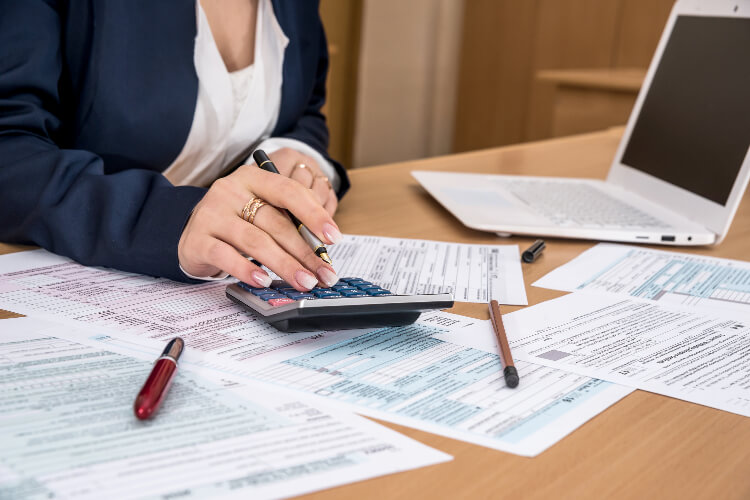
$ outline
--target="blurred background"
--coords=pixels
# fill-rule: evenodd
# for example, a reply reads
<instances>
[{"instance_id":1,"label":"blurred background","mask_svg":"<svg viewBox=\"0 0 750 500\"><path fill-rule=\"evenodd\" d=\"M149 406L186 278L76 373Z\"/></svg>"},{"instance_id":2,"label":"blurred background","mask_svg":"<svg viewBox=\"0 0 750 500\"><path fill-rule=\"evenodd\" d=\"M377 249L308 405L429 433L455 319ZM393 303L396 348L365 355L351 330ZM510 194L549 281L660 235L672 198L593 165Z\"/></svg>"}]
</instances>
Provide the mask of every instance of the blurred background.
<instances>
[{"instance_id":1,"label":"blurred background","mask_svg":"<svg viewBox=\"0 0 750 500\"><path fill-rule=\"evenodd\" d=\"M580 133L625 124L674 0L321 0L321 14L328 38L331 65L326 109L331 135L330 154L350 168L355 168Z\"/></svg>"}]
</instances>

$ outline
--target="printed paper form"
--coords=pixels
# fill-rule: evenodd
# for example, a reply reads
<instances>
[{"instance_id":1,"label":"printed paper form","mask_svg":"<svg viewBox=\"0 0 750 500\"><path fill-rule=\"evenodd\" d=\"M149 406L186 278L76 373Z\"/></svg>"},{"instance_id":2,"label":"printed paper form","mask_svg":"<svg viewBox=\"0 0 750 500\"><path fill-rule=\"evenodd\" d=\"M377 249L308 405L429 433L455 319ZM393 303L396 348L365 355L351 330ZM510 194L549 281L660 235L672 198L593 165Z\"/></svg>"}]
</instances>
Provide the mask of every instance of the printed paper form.
<instances>
[{"instance_id":1,"label":"printed paper form","mask_svg":"<svg viewBox=\"0 0 750 500\"><path fill-rule=\"evenodd\" d=\"M292 334L282 334L264 321L228 299L225 295L226 282L213 282L197 285L182 284L169 280L98 268L86 267L43 250L36 250L0 256L0 307L18 313L81 325L97 325L164 341L180 334L190 348L211 352L239 361L246 360L298 343L330 334L329 332L307 332Z\"/></svg>"},{"instance_id":2,"label":"printed paper form","mask_svg":"<svg viewBox=\"0 0 750 500\"><path fill-rule=\"evenodd\" d=\"M230 377L266 380L279 386L279 390L291 389L326 398L333 405L384 420L519 455L532 456L540 453L631 392L630 388L524 362L517 363L522 377L522 385L516 389L506 389L496 353L458 347L447 341L490 333L488 322L440 312L425 317L417 335L399 328L367 333L344 331L337 337L324 337L313 342L303 343L241 363L220 359L210 353L193 352L189 359L182 362L225 373ZM113 333L97 339L134 352L152 352L162 346L154 340ZM313 358L317 364L306 364L300 361ZM425 330L440 332L428 337Z\"/></svg>"},{"instance_id":3,"label":"printed paper form","mask_svg":"<svg viewBox=\"0 0 750 500\"><path fill-rule=\"evenodd\" d=\"M283 334L225 299L222 282L193 286L119 272L83 267L68 260L40 250L0 257L0 307L24 314L44 315L84 327L93 325L104 326L108 333L125 332L128 347L152 343L147 352L158 351L166 340L178 334L186 339L188 347L205 353L205 364L225 371L235 362L231 372L247 376L288 360L373 331L369 330ZM524 455L537 454L627 393L620 388L606 388L599 396L560 415L546 411L499 415L498 419L507 418L503 432L508 433L505 438L486 437L495 432L490 425L483 429L460 432L445 423L436 424L426 419L410 418L408 425L440 434ZM535 389L523 396L531 403L526 408L563 410L571 406L563 404L566 395L585 385L584 380L564 375L565 390L537 394ZM477 380L475 388L465 381L465 386L502 394L494 400L502 399L505 390L498 363L486 379ZM404 424L407 418L391 412L372 409L363 404L356 407L360 412ZM436 407L434 419L445 419L450 412L450 404ZM519 442L511 442L508 423L514 419L520 421L515 437ZM535 386L542 389L549 379L562 376L541 370L537 375L548 380ZM414 340L414 353L419 354L426 344L418 335ZM486 415L495 415L497 409L489 408ZM449 400L450 393L437 396ZM454 320L446 320L448 327Z\"/></svg>"},{"instance_id":4,"label":"printed paper form","mask_svg":"<svg viewBox=\"0 0 750 500\"><path fill-rule=\"evenodd\" d=\"M734 311L707 312L693 308L604 293L578 292L503 316L515 358L614 382L750 417L750 313Z\"/></svg>"},{"instance_id":5,"label":"printed paper form","mask_svg":"<svg viewBox=\"0 0 750 500\"><path fill-rule=\"evenodd\" d=\"M345 403L360 413L496 449L527 456L537 455L631 391L624 387L528 363L518 365L523 380L517 389L510 389L505 386L501 365L497 355L445 342L432 336L440 330L422 324L376 331L290 359L252 374L259 379Z\"/></svg>"},{"instance_id":6,"label":"printed paper form","mask_svg":"<svg viewBox=\"0 0 750 500\"><path fill-rule=\"evenodd\" d=\"M131 414L134 399L154 361L119 354L115 345L86 345L67 327L27 318L2 320L3 335L0 341L0 391L3 409L0 413L0 498L171 498L212 498L225 495L244 498L273 498L289 496L445 461L451 457L360 417L322 408L320 404L255 384L241 385L225 380L223 386L180 369L157 418L142 423Z\"/></svg>"},{"instance_id":7,"label":"printed paper form","mask_svg":"<svg viewBox=\"0 0 750 500\"><path fill-rule=\"evenodd\" d=\"M344 277L354 276L364 278L397 294L412 294L453 293L455 301L487 303L492 299L498 300L501 304L528 305L523 279L518 245L481 245L370 236L346 235L343 241L328 248L338 275Z\"/></svg>"},{"instance_id":8,"label":"printed paper form","mask_svg":"<svg viewBox=\"0 0 750 500\"><path fill-rule=\"evenodd\" d=\"M534 286L567 291L583 290L592 291L603 291L668 303L688 305L713 310L720 309L750 311L750 263L740 261L649 249L631 246L608 244L599 244L535 282Z\"/></svg>"},{"instance_id":9,"label":"printed paper form","mask_svg":"<svg viewBox=\"0 0 750 500\"><path fill-rule=\"evenodd\" d=\"M341 332L341 336L321 338L314 343L299 344L241 364L220 359L208 353L193 357L194 362L228 374L264 380L282 387L314 394L344 408L380 419L500 450L527 456L538 454L632 391L625 387L529 363L517 363L523 381L518 389L507 389L496 352L466 348L450 342L458 338L491 334L490 323L441 312L428 315L416 325L367 332ZM113 334L104 340L131 349L140 349L147 340L126 338L121 334Z\"/></svg>"}]
</instances>

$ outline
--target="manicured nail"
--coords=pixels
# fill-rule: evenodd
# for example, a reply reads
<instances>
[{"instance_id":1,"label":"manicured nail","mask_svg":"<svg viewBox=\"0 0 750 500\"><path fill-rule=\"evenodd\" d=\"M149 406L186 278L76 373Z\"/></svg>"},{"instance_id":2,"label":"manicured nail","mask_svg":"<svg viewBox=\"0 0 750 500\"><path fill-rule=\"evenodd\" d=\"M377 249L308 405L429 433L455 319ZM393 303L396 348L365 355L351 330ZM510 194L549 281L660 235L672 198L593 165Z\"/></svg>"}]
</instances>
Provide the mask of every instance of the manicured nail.
<instances>
[{"instance_id":1,"label":"manicured nail","mask_svg":"<svg viewBox=\"0 0 750 500\"><path fill-rule=\"evenodd\" d=\"M269 287L272 282L272 278L265 273L259 271L255 271L250 274L255 281L255 282L262 287Z\"/></svg>"},{"instance_id":2,"label":"manicured nail","mask_svg":"<svg viewBox=\"0 0 750 500\"><path fill-rule=\"evenodd\" d=\"M302 287L309 290L313 288L317 285L318 281L316 277L309 273L304 271L296 271L295 274L295 278L298 284Z\"/></svg>"},{"instance_id":3,"label":"manicured nail","mask_svg":"<svg viewBox=\"0 0 750 500\"><path fill-rule=\"evenodd\" d=\"M331 287L336 284L339 280L338 276L327 267L322 267L317 270L317 273L321 280L326 286Z\"/></svg>"},{"instance_id":4,"label":"manicured nail","mask_svg":"<svg viewBox=\"0 0 750 500\"><path fill-rule=\"evenodd\" d=\"M325 223L323 227L323 235L333 244L340 242L343 237L340 231L333 225L329 223Z\"/></svg>"}]
</instances>

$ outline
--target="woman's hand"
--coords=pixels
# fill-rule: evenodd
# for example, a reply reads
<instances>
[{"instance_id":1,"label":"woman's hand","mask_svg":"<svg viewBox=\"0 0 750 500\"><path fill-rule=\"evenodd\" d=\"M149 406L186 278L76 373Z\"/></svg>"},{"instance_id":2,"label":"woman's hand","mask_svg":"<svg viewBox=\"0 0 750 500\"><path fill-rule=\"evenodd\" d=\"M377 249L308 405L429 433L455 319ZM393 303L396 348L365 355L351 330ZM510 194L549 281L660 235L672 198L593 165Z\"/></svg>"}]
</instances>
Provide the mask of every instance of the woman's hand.
<instances>
[{"instance_id":1,"label":"woman's hand","mask_svg":"<svg viewBox=\"0 0 750 500\"><path fill-rule=\"evenodd\" d=\"M331 216L335 213L338 203L338 199L334 191L331 186L329 179L324 175L315 160L295 150L288 148L282 148L268 155L277 168L280 173L295 180L307 188L311 189L320 203Z\"/></svg>"},{"instance_id":2,"label":"woman's hand","mask_svg":"<svg viewBox=\"0 0 750 500\"><path fill-rule=\"evenodd\" d=\"M249 284L256 286L270 286L271 279L267 273L243 256L250 256L268 267L297 290L309 290L320 282L327 286L333 285L338 279L332 267L321 260L304 241L286 215L275 207L286 208L299 219L324 243L333 244L341 240L341 232L320 200L318 194L293 178L264 171L253 164L242 166L230 175L214 182L204 197L196 206L181 236L178 247L178 258L183 271L195 276L211 276L223 271ZM244 206L256 196L268 203L257 210L252 224L242 219L241 214Z\"/></svg>"}]
</instances>

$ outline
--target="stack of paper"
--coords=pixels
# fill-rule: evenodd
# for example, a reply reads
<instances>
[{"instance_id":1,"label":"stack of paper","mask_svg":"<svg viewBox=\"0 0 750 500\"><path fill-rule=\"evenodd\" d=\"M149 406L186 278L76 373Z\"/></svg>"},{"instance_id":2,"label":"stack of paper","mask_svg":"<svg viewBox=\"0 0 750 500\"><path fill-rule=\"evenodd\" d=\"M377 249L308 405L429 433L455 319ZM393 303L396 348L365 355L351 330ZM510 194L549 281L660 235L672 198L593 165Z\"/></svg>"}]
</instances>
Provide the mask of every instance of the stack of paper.
<instances>
[{"instance_id":1,"label":"stack of paper","mask_svg":"<svg viewBox=\"0 0 750 500\"><path fill-rule=\"evenodd\" d=\"M142 354L159 352L164 341L180 334L194 355L184 362L223 371L233 376L264 381L316 395L361 413L510 452L533 457L630 392L630 389L537 365L526 365L520 389L506 389L497 353L457 347L448 332L493 336L489 323L441 313L423 319L419 325L401 328L283 334L227 300L224 295L224 284L186 285L136 275L84 267L41 250L0 257L0 305L17 312L56 319L85 329L95 324L103 328L91 338L107 337L106 341Z\"/></svg>"},{"instance_id":2,"label":"stack of paper","mask_svg":"<svg viewBox=\"0 0 750 500\"><path fill-rule=\"evenodd\" d=\"M620 245L600 244L539 280L533 285L577 292L506 316L506 324L515 356L521 359L658 393L750 417L750 263Z\"/></svg>"},{"instance_id":3,"label":"stack of paper","mask_svg":"<svg viewBox=\"0 0 750 500\"><path fill-rule=\"evenodd\" d=\"M320 403L249 382L232 380L204 369L198 374L182 367L157 417L144 423L133 418L133 400L149 372L153 359L122 354L116 346L86 340L90 336L66 327L29 318L2 320L3 335L0 341L0 443L0 498L68 498L83 499L163 497L208 498L227 495L244 498L279 498L450 460L448 456L360 417L324 408Z\"/></svg>"}]
</instances>

